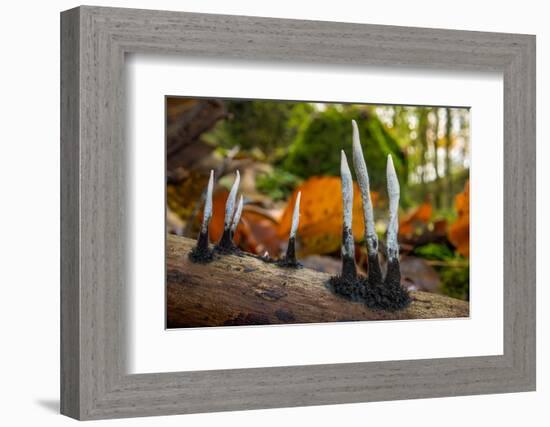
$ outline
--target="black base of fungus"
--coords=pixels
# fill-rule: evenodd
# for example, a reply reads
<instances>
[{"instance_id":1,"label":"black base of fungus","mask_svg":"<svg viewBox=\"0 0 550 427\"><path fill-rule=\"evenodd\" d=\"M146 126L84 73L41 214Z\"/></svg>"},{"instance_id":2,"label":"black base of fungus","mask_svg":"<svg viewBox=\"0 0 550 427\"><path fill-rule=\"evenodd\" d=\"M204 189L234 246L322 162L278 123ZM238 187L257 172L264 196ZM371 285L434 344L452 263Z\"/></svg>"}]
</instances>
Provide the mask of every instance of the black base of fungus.
<instances>
[{"instance_id":1,"label":"black base of fungus","mask_svg":"<svg viewBox=\"0 0 550 427\"><path fill-rule=\"evenodd\" d=\"M382 281L382 276L378 262L378 257L368 266L375 265L374 269L369 272L369 277L358 277L355 272L355 264L353 259L349 257L343 257L343 272L341 276L334 276L329 279L329 288L335 293L351 300L364 303L368 307L376 310L397 311L405 308L411 303L411 298L407 290L400 283L400 268L398 260L392 260L388 262L386 279Z\"/></svg>"},{"instance_id":2,"label":"black base of fungus","mask_svg":"<svg viewBox=\"0 0 550 427\"><path fill-rule=\"evenodd\" d=\"M368 275L367 282L375 284L383 282L382 272L381 271L378 254L377 253L373 254L368 254Z\"/></svg>"},{"instance_id":3,"label":"black base of fungus","mask_svg":"<svg viewBox=\"0 0 550 427\"><path fill-rule=\"evenodd\" d=\"M198 237L196 246L192 250L189 255L190 261L197 263L207 263L213 260L213 252L209 248L208 239L208 233L201 232Z\"/></svg>"},{"instance_id":4,"label":"black base of fungus","mask_svg":"<svg viewBox=\"0 0 550 427\"><path fill-rule=\"evenodd\" d=\"M282 267L295 268L301 268L302 264L298 262L296 258L295 247L295 238L290 238L288 244L286 255L281 259L277 261L277 265Z\"/></svg>"},{"instance_id":5,"label":"black base of fungus","mask_svg":"<svg viewBox=\"0 0 550 427\"><path fill-rule=\"evenodd\" d=\"M373 282L369 279L365 280L365 285L363 289L363 298L365 303L369 308L386 310L387 311L395 311L406 308L411 303L411 298L407 290L400 283L401 276L399 262L397 259L388 261L386 279L383 281Z\"/></svg>"},{"instance_id":6,"label":"black base of fungus","mask_svg":"<svg viewBox=\"0 0 550 427\"><path fill-rule=\"evenodd\" d=\"M332 276L329 281L329 287L337 294L348 298L355 301L362 301L362 293L361 293L363 286L362 282L357 275L355 260L349 256L342 256L342 274L339 276Z\"/></svg>"},{"instance_id":7,"label":"black base of fungus","mask_svg":"<svg viewBox=\"0 0 550 427\"><path fill-rule=\"evenodd\" d=\"M214 249L218 252L225 254L235 253L240 252L236 246L233 242L233 234L230 229L224 229L223 235L219 242Z\"/></svg>"}]
</instances>

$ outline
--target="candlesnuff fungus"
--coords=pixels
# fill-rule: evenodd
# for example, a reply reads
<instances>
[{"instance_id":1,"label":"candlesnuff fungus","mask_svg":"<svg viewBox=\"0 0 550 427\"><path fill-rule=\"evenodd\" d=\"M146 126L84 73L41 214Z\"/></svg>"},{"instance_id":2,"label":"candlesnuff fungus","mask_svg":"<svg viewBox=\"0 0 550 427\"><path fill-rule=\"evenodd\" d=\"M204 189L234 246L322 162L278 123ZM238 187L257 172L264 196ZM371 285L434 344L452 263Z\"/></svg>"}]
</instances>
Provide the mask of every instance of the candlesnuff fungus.
<instances>
[{"instance_id":1,"label":"candlesnuff fungus","mask_svg":"<svg viewBox=\"0 0 550 427\"><path fill-rule=\"evenodd\" d=\"M387 272L385 282L386 286L397 286L401 288L400 283L401 277L399 259L399 245L397 240L399 224L398 223L398 211L400 192L400 188L398 180L391 155L388 155L387 168L386 172L387 176L387 180L389 203L389 218L387 230L386 244L387 250Z\"/></svg>"},{"instance_id":2,"label":"candlesnuff fungus","mask_svg":"<svg viewBox=\"0 0 550 427\"><path fill-rule=\"evenodd\" d=\"M397 240L398 230L398 212L400 192L400 188L398 180L391 155L388 155L386 173L389 204L389 217L386 238L386 245L387 269L385 281L376 281L369 277L363 290L364 298L367 305L373 308L388 310L396 310L404 308L410 304L411 300L408 292L400 283L401 279L399 259L399 245Z\"/></svg>"},{"instance_id":3,"label":"candlesnuff fungus","mask_svg":"<svg viewBox=\"0 0 550 427\"><path fill-rule=\"evenodd\" d=\"M345 280L355 280L357 276L355 260L355 251L354 240L352 232L353 193L353 183L351 173L348 164L346 156L343 150L341 152L341 180L343 207L343 225L342 248L341 246L343 264L342 265L342 278Z\"/></svg>"},{"instance_id":4,"label":"candlesnuff fungus","mask_svg":"<svg viewBox=\"0 0 550 427\"><path fill-rule=\"evenodd\" d=\"M289 239L286 254L278 263L280 266L287 267L301 267L301 264L297 261L296 256L295 243L297 230L299 224L301 192L298 192L295 203L293 212L292 221Z\"/></svg>"},{"instance_id":5,"label":"candlesnuff fungus","mask_svg":"<svg viewBox=\"0 0 550 427\"><path fill-rule=\"evenodd\" d=\"M374 283L378 283L382 281L382 275L379 262L378 251L378 237L375 230L373 208L370 191L370 185L367 166L364 158L359 136L359 132L356 121L352 119L353 139L353 162L362 198L362 204L365 227L365 240L367 245L368 255L368 280Z\"/></svg>"},{"instance_id":6,"label":"candlesnuff fungus","mask_svg":"<svg viewBox=\"0 0 550 427\"><path fill-rule=\"evenodd\" d=\"M331 277L329 284L336 293L355 299L361 299L361 290L362 284L357 275L355 259L355 248L352 230L353 194L353 182L347 159L343 150L341 152L341 181L343 208L343 224L341 253L342 259L342 266L341 275Z\"/></svg>"},{"instance_id":7,"label":"candlesnuff fungus","mask_svg":"<svg viewBox=\"0 0 550 427\"><path fill-rule=\"evenodd\" d=\"M205 198L205 203L204 208L203 219L196 245L191 252L190 255L191 260L195 262L200 262L204 263L213 259L212 252L209 248L209 230L208 232L209 225L212 215L212 198L214 178L214 171L211 170Z\"/></svg>"},{"instance_id":8,"label":"candlesnuff fungus","mask_svg":"<svg viewBox=\"0 0 550 427\"><path fill-rule=\"evenodd\" d=\"M226 202L225 209L224 230L221 238L215 249L220 252L233 252L237 250L236 246L233 243L233 238L232 225L235 221L235 204L240 181L240 174L238 170L236 172L236 177L229 194ZM240 218L240 212L237 220L237 225Z\"/></svg>"},{"instance_id":9,"label":"candlesnuff fungus","mask_svg":"<svg viewBox=\"0 0 550 427\"><path fill-rule=\"evenodd\" d=\"M357 278L354 254L352 227L353 185L345 156L342 151L342 191L344 215L342 251L342 275L338 277L332 277L329 284L335 292L354 300L361 301L371 308L390 310L396 310L406 307L410 302L410 297L406 289L400 285L399 247L397 239L398 227L398 212L400 191L399 184L391 155L388 155L387 166L387 181L389 204L389 219L387 231L387 272L385 281L382 277L378 255L378 238L375 231L373 209L370 193L369 177L359 138L359 133L356 122L352 120L353 138L353 161L362 197L362 203L365 225L365 239L368 251L368 278Z\"/></svg>"},{"instance_id":10,"label":"candlesnuff fungus","mask_svg":"<svg viewBox=\"0 0 550 427\"><path fill-rule=\"evenodd\" d=\"M387 239L386 237L387 255L388 261L394 260L398 260L399 252L399 246L397 241L398 225L398 210L400 194L400 188L393 162L392 156L389 153L387 160L387 166L386 170L389 205L389 219L387 229Z\"/></svg>"}]
</instances>

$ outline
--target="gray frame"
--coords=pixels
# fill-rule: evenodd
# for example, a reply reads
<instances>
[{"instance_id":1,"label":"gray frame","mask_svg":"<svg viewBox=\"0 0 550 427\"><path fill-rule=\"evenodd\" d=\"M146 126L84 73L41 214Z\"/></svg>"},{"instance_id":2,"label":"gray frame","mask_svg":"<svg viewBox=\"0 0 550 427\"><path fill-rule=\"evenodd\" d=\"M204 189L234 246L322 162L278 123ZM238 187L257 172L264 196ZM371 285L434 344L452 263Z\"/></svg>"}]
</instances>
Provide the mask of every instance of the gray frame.
<instances>
[{"instance_id":1,"label":"gray frame","mask_svg":"<svg viewBox=\"0 0 550 427\"><path fill-rule=\"evenodd\" d=\"M217 15L93 7L84 6L61 13L61 413L80 419L94 419L329 404L535 390L535 36L506 34ZM131 52L163 53L194 56L271 60L327 64L409 66L456 70L486 70L503 72L504 83L504 355L497 356L436 359L129 375L125 371L125 336L124 311L126 266L124 98L124 56Z\"/></svg>"}]
</instances>

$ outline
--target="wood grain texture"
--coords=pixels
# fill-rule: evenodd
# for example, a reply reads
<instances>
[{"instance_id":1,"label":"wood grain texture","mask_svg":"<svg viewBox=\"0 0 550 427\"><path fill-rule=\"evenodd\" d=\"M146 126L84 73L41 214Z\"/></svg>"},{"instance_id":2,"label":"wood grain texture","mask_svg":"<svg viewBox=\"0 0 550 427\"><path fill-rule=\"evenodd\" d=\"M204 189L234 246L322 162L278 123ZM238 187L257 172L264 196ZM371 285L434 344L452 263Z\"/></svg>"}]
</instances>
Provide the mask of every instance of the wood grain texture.
<instances>
[{"instance_id":1,"label":"wood grain texture","mask_svg":"<svg viewBox=\"0 0 550 427\"><path fill-rule=\"evenodd\" d=\"M108 8L82 7L62 13L61 175L62 317L62 413L80 419L91 419L311 405L533 390L535 383L535 36L292 20ZM503 72L504 80L504 305L504 355L496 356L364 363L130 375L126 371L126 344L125 303L131 273L126 256L129 236L127 230L127 143L124 136L125 106L124 55L134 53L168 54L223 59L285 61L304 67L314 63L329 67L361 67L367 65Z\"/></svg>"},{"instance_id":2,"label":"wood grain texture","mask_svg":"<svg viewBox=\"0 0 550 427\"><path fill-rule=\"evenodd\" d=\"M365 304L348 300L333 293L327 286L331 275L304 268L300 269L283 268L245 254L220 256L209 264L197 264L190 261L188 256L195 244L194 240L168 234L166 259L167 323L168 328L216 326L337 322L367 320L401 320L469 317L469 306L467 302L431 293L421 292L411 292L412 302L406 309L395 312L369 309Z\"/></svg>"},{"instance_id":3,"label":"wood grain texture","mask_svg":"<svg viewBox=\"0 0 550 427\"><path fill-rule=\"evenodd\" d=\"M62 89L61 118L61 139L60 162L63 167L61 179L61 216L60 220L61 232L61 260L67 261L61 263L61 320L60 359L61 412L76 418L80 412L80 384L79 380L80 368L79 322L80 316L78 301L80 297L79 278L79 151L79 105L80 89L78 76L80 67L79 58L79 10L70 10L61 19L61 85Z\"/></svg>"}]
</instances>

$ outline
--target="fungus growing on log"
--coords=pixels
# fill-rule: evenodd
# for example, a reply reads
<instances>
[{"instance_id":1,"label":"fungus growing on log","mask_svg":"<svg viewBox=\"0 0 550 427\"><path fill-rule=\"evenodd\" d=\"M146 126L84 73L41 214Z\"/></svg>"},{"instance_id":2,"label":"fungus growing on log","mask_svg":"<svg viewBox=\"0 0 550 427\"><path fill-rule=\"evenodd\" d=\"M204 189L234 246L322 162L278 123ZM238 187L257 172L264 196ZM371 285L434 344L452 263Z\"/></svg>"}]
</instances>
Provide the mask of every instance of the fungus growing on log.
<instances>
[{"instance_id":1,"label":"fungus growing on log","mask_svg":"<svg viewBox=\"0 0 550 427\"><path fill-rule=\"evenodd\" d=\"M341 180L343 211L343 220L342 243L341 247L342 265L341 275L331 277L330 284L335 293L354 299L360 299L360 290L362 284L357 275L354 240L352 229L353 193L353 182L346 156L343 150L341 152Z\"/></svg>"},{"instance_id":2,"label":"fungus growing on log","mask_svg":"<svg viewBox=\"0 0 550 427\"><path fill-rule=\"evenodd\" d=\"M379 280L370 276L370 263L369 266L369 276L366 281L363 291L364 298L367 305L372 308L381 309L391 311L403 309L409 305L411 301L409 293L400 283L401 277L399 259L399 246L397 238L398 234L398 212L400 192L400 188L398 180L391 155L388 155L386 173L389 204L389 217L386 236L386 247L387 269L385 278L382 282L381 275Z\"/></svg>"},{"instance_id":3,"label":"fungus growing on log","mask_svg":"<svg viewBox=\"0 0 550 427\"><path fill-rule=\"evenodd\" d=\"M373 209L370 193L368 172L361 147L358 128L356 122L352 120L353 140L353 161L362 197L362 204L365 223L365 237L368 253L368 274L366 278L357 278L354 255L353 236L351 232L351 227L353 196L353 185L345 156L342 150L342 191L344 215L342 251L342 275L330 278L329 284L332 290L336 293L356 301L364 302L370 309L397 310L402 309L409 305L411 300L407 290L400 283L401 278L399 260L399 247L397 239L398 227L398 213L400 189L398 180L391 155L388 156L386 173L389 203L389 216L386 245L387 249L387 272L384 280L380 268L378 253L378 238L375 231Z\"/></svg>"},{"instance_id":4,"label":"fungus growing on log","mask_svg":"<svg viewBox=\"0 0 550 427\"><path fill-rule=\"evenodd\" d=\"M353 162L361 192L363 213L365 224L365 239L368 251L368 274L366 278L358 276L355 258L355 245L352 231L353 217L353 180L345 153L341 150L341 181L343 212L343 223L341 253L342 259L341 275L330 277L329 288L335 293L352 300L365 303L369 308L393 311L407 307L412 302L408 292L400 283L399 245L397 240L398 230L398 214L400 187L391 155L388 155L386 172L389 204L389 218L386 239L387 270L385 279L383 279L380 267L378 253L378 239L375 229L368 171L361 147L358 128L356 122L352 121L353 139ZM225 254L240 253L233 241L234 234L240 221L243 208L243 195L235 208L235 203L240 182L240 175L237 169L235 179L226 202L223 235L214 250ZM203 221L197 243L189 255L193 262L210 262L214 256L208 246L208 225L212 215L213 170L211 171L206 196ZM302 267L296 258L296 235L299 223L301 191L299 192L294 207L288 244L285 256L279 261L272 260L267 253L258 258L267 263L276 262L280 267Z\"/></svg>"},{"instance_id":5,"label":"fungus growing on log","mask_svg":"<svg viewBox=\"0 0 550 427\"><path fill-rule=\"evenodd\" d=\"M299 223L300 210L300 206L301 192L298 192L295 203L293 212L292 221L287 250L285 256L277 264L283 267L288 267L297 268L303 266L296 260L296 252L295 245L296 235Z\"/></svg>"},{"instance_id":6,"label":"fungus growing on log","mask_svg":"<svg viewBox=\"0 0 550 427\"><path fill-rule=\"evenodd\" d=\"M240 181L240 174L238 170L236 172L236 177L229 194L226 202L225 209L224 230L221 238L219 242L215 247L215 250L222 253L232 253L237 251L237 247L233 244L233 237L232 226L235 221L235 204ZM239 216L238 221L240 218L240 212Z\"/></svg>"},{"instance_id":7,"label":"fungus growing on log","mask_svg":"<svg viewBox=\"0 0 550 427\"><path fill-rule=\"evenodd\" d=\"M211 261L213 257L212 251L209 248L209 225L212 215L212 198L214 178L214 171L211 170L205 198L205 202L203 219L196 246L194 247L189 256L193 262L204 263Z\"/></svg>"}]
</instances>

